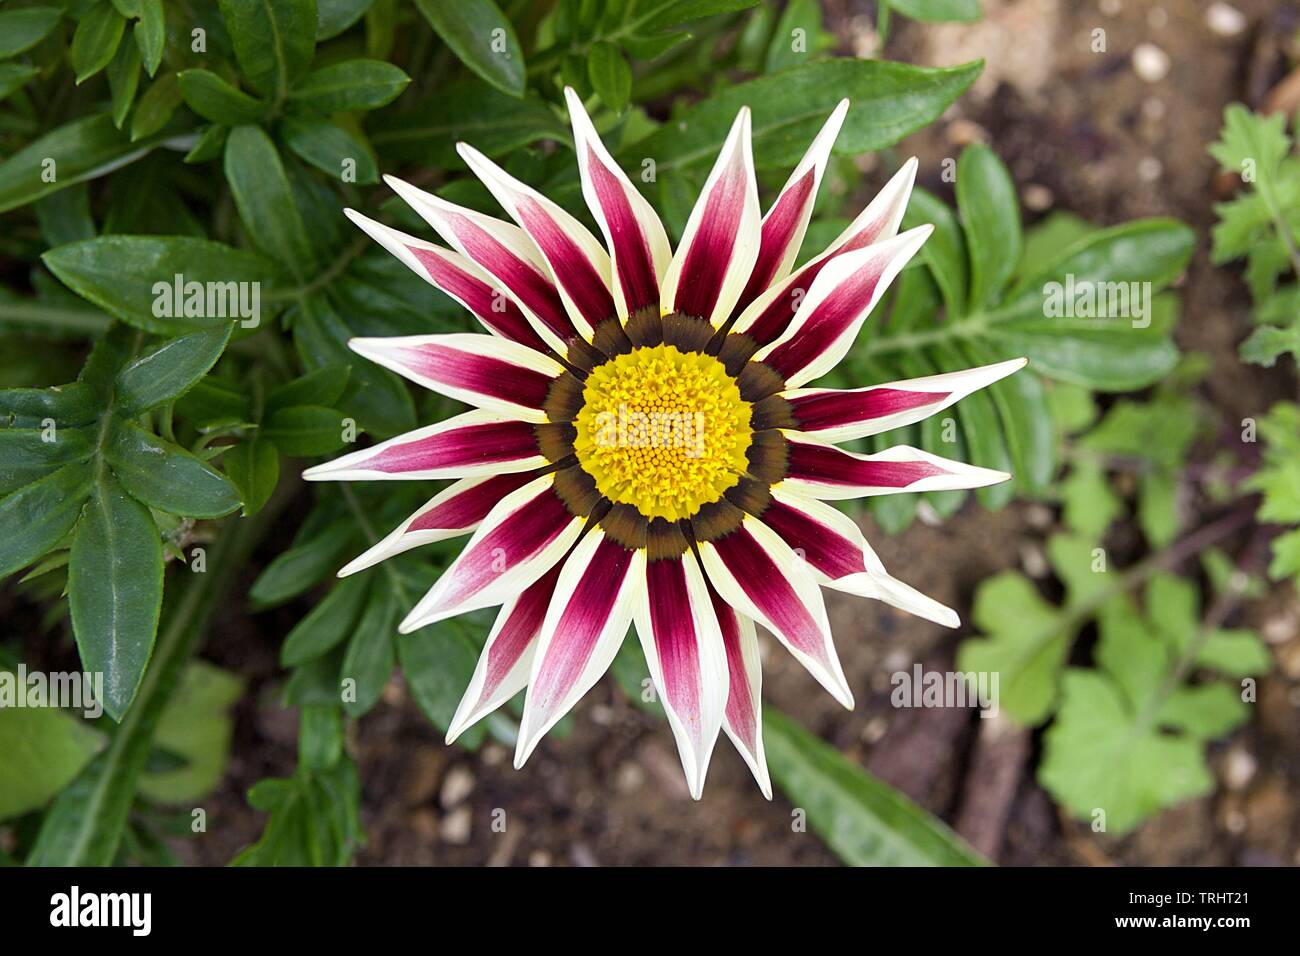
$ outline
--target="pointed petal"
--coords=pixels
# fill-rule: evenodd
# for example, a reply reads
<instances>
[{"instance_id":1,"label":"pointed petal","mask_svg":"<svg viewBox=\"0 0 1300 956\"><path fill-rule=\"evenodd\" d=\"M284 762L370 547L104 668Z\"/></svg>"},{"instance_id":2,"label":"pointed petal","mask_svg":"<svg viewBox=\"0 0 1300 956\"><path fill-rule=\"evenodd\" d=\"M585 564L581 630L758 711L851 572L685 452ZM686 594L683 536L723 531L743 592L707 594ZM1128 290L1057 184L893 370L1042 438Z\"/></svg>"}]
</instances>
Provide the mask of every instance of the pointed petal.
<instances>
[{"instance_id":1,"label":"pointed petal","mask_svg":"<svg viewBox=\"0 0 1300 956\"><path fill-rule=\"evenodd\" d=\"M645 550L626 550L597 528L586 535L566 560L556 586L555 595L547 611L534 658L514 762L516 769L522 766L545 733L564 716L609 667L626 633L641 591L645 586Z\"/></svg>"},{"instance_id":2,"label":"pointed petal","mask_svg":"<svg viewBox=\"0 0 1300 956\"><path fill-rule=\"evenodd\" d=\"M375 338L354 338L348 342L353 351L429 389L466 403L526 421L541 423L547 420L543 405L555 379L566 370L560 363L531 348L505 339L474 333Z\"/></svg>"},{"instance_id":3,"label":"pointed petal","mask_svg":"<svg viewBox=\"0 0 1300 956\"><path fill-rule=\"evenodd\" d=\"M837 105L763 219L759 251L754 267L743 292L733 311L733 315L738 315L763 292L789 275L804 238L822 177L834 143L849 107L849 101L845 98Z\"/></svg>"},{"instance_id":4,"label":"pointed petal","mask_svg":"<svg viewBox=\"0 0 1300 956\"><path fill-rule=\"evenodd\" d=\"M717 327L729 317L747 282L757 256L760 237L760 217L750 138L751 117L747 106L740 111L689 218L681 242L664 276L662 295L663 309L704 318Z\"/></svg>"},{"instance_id":5,"label":"pointed petal","mask_svg":"<svg viewBox=\"0 0 1300 956\"><path fill-rule=\"evenodd\" d=\"M528 471L491 476L467 478L456 482L445 489L405 520L386 537L338 571L338 577L345 577L373 566L384 559L422 545L470 533L503 497L537 477L535 472Z\"/></svg>"},{"instance_id":6,"label":"pointed petal","mask_svg":"<svg viewBox=\"0 0 1300 956\"><path fill-rule=\"evenodd\" d=\"M548 463L539 450L536 426L482 410L476 410L405 434L305 470L302 476L308 480L374 480L391 479L410 480L456 478L529 470Z\"/></svg>"},{"instance_id":7,"label":"pointed petal","mask_svg":"<svg viewBox=\"0 0 1300 956\"><path fill-rule=\"evenodd\" d=\"M504 497L486 516L467 545L400 625L402 634L458 614L504 603L528 587L559 561L577 539L586 520L572 515L554 489L554 474L546 474Z\"/></svg>"},{"instance_id":8,"label":"pointed petal","mask_svg":"<svg viewBox=\"0 0 1300 956\"><path fill-rule=\"evenodd\" d=\"M933 226L925 225L863 249L836 256L821 271L809 289L794 318L780 339L758 351L754 357L777 371L791 387L796 387L831 370L848 351L866 319L893 280L933 231Z\"/></svg>"},{"instance_id":9,"label":"pointed petal","mask_svg":"<svg viewBox=\"0 0 1300 956\"><path fill-rule=\"evenodd\" d=\"M895 236L910 196L918 164L914 158L908 161L850 226L823 252L783 280L772 285L748 306L736 322L732 331L750 335L760 347L775 341L784 334L821 270L838 255L864 248L873 243L885 241Z\"/></svg>"},{"instance_id":10,"label":"pointed petal","mask_svg":"<svg viewBox=\"0 0 1300 956\"><path fill-rule=\"evenodd\" d=\"M344 209L345 215L420 277L457 301L468 310L492 333L541 351L547 351L549 347L537 333L516 303L493 285L493 278L460 253L445 249L386 226L351 209Z\"/></svg>"},{"instance_id":11,"label":"pointed petal","mask_svg":"<svg viewBox=\"0 0 1300 956\"><path fill-rule=\"evenodd\" d=\"M448 728L446 741L449 745L465 730L509 700L526 687L545 613L552 599L562 564L558 561L550 570L520 594L503 605L494 624L467 689Z\"/></svg>"},{"instance_id":12,"label":"pointed petal","mask_svg":"<svg viewBox=\"0 0 1300 956\"><path fill-rule=\"evenodd\" d=\"M605 249L576 218L535 190L511 176L481 153L462 142L457 148L460 155L503 207L528 234L547 263L574 325L589 339L598 325L615 315L615 304L609 289L610 261Z\"/></svg>"},{"instance_id":13,"label":"pointed petal","mask_svg":"<svg viewBox=\"0 0 1300 956\"><path fill-rule=\"evenodd\" d=\"M719 625L727 662L728 680L728 696L724 714L723 727L750 769L765 797L772 800L772 787L766 762L762 736L761 703L761 664L754 622L736 611L720 598L711 586L709 593Z\"/></svg>"},{"instance_id":14,"label":"pointed petal","mask_svg":"<svg viewBox=\"0 0 1300 956\"><path fill-rule=\"evenodd\" d=\"M385 181L455 249L493 277L505 292L513 298L540 336L561 356L567 352L569 344L578 334L544 262L526 233L517 226L451 203L391 176L385 176Z\"/></svg>"},{"instance_id":15,"label":"pointed petal","mask_svg":"<svg viewBox=\"0 0 1300 956\"><path fill-rule=\"evenodd\" d=\"M753 618L769 629L834 697L850 709L854 700L834 648L820 588L807 566L773 530L751 515L746 515L740 528L715 541L700 543L699 550L711 585L740 613Z\"/></svg>"},{"instance_id":16,"label":"pointed petal","mask_svg":"<svg viewBox=\"0 0 1300 956\"><path fill-rule=\"evenodd\" d=\"M788 434L788 470L783 485L800 494L817 499L843 499L892 493L968 489L1000 483L1011 477L1008 473L974 466L950 460L907 446L895 446L878 453L865 455L847 452L804 435Z\"/></svg>"},{"instance_id":17,"label":"pointed petal","mask_svg":"<svg viewBox=\"0 0 1300 956\"><path fill-rule=\"evenodd\" d=\"M805 560L820 584L849 593L878 600L948 627L958 627L959 619L955 612L891 576L866 540L857 524L848 516L824 502L794 494L783 488L772 488L772 501L761 517L795 552Z\"/></svg>"},{"instance_id":18,"label":"pointed petal","mask_svg":"<svg viewBox=\"0 0 1300 956\"><path fill-rule=\"evenodd\" d=\"M646 584L635 612L636 628L653 681L658 689L675 738L691 794L699 800L716 739L721 725L728 692L727 662L718 623L703 576L693 554L687 552L679 558L656 560L646 565Z\"/></svg>"},{"instance_id":19,"label":"pointed petal","mask_svg":"<svg viewBox=\"0 0 1300 956\"><path fill-rule=\"evenodd\" d=\"M1001 379L1024 367L1027 360L1022 358L971 369L905 380L853 390L812 388L787 390L781 395L789 402L800 432L831 443L839 443L888 431L920 421L954 404L969 394Z\"/></svg>"},{"instance_id":20,"label":"pointed petal","mask_svg":"<svg viewBox=\"0 0 1300 956\"><path fill-rule=\"evenodd\" d=\"M671 245L659 218L650 204L635 187L604 146L590 120L581 100L571 87L565 87L565 94L572 125L584 197L606 240L612 266L613 292L618 317L626 318L639 309L659 306L660 281L672 257Z\"/></svg>"},{"instance_id":21,"label":"pointed petal","mask_svg":"<svg viewBox=\"0 0 1300 956\"><path fill-rule=\"evenodd\" d=\"M302 476L308 480L365 480L398 479L407 480L453 478L530 470L548 463L539 449L536 426L487 411L475 410L405 434L306 470Z\"/></svg>"}]
</instances>

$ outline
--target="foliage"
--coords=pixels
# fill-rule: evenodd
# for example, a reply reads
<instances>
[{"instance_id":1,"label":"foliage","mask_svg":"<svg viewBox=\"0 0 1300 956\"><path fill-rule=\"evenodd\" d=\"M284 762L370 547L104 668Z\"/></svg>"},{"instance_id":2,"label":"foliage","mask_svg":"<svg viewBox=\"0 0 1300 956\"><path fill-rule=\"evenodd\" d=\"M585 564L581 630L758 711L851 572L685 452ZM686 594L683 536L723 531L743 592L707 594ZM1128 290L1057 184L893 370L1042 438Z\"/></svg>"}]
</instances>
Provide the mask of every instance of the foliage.
<instances>
[{"instance_id":1,"label":"foliage","mask_svg":"<svg viewBox=\"0 0 1300 956\"><path fill-rule=\"evenodd\" d=\"M1268 116L1253 113L1238 103L1227 108L1221 138L1209 151L1225 172L1240 176L1246 188L1243 194L1214 208L1219 220L1213 231L1213 260L1220 264L1246 258L1245 276L1255 307L1256 330L1241 344L1241 357L1248 362L1271 367L1281 354L1300 355L1300 286L1296 282L1300 269L1297 241L1300 237L1300 159L1293 154L1293 142L1286 130L1286 119L1281 113Z\"/></svg>"},{"instance_id":2,"label":"foliage","mask_svg":"<svg viewBox=\"0 0 1300 956\"><path fill-rule=\"evenodd\" d=\"M462 138L587 221L562 105L564 85L578 89L611 151L630 169L654 168L641 185L676 238L738 107L750 105L759 185L769 199L840 98L852 99L801 258L817 253L855 214L867 187L858 159L870 151L895 168L894 144L937 119L977 78L979 62L940 69L833 56L835 41L815 0L611 0L607 3L470 0L231 0L195 5L159 0L7 4L0 14L0 354L0 569L56 626L68 618L83 668L104 673L106 718L91 724L65 712L0 717L0 739L32 739L31 753L0 768L0 816L19 821L15 857L38 864L170 863L162 836L196 832L186 809L221 777L230 741L230 710L246 691L237 676L191 660L218 601L284 629L282 702L299 713L298 770L255 785L248 800L268 818L263 836L236 859L239 864L346 864L361 841L358 770L346 746L347 726L374 707L396 669L437 734L444 732L488 631L481 614L396 637L395 620L444 568L458 543L428 547L338 581L334 572L426 499L424 486L300 490L301 467L352 442L386 438L454 412L454 403L410 390L394 373L352 357L348 338L470 330L470 317L348 226L339 211L355 206L417 233L424 226L376 185L381 173L410 171L448 200L496 212L454 152ZM1119 614L1075 562L1127 506L1109 484L1118 459L1143 466L1136 514L1150 545L1162 548L1185 529L1170 492L1200 430L1167 384L1139 404L1124 398L1100 413L1097 395L1154 386L1176 369L1174 280L1188 263L1194 237L1176 221L1146 220L1100 229L1060 216L1023 233L1014 182L992 148L973 147L925 181L956 199L917 190L906 224L936 224L922 262L907 270L832 384L890 381L1027 355L1032 366L940 418L878 438L1016 472L1016 482L976 493L994 509L1015 496L1062 502L1073 534L1051 546L1067 597L1057 608L1022 578L998 578L981 588L975 616L988 639L966 645L975 658L1019 653L1009 614L1034 615L1045 650L1015 683L1008 709L1033 723L1056 711L1042 779L1073 810L1095 799L1092 781L1060 769L1079 748L1079 712L1090 697L1114 703L1106 733L1141 716L1144 731L1179 731L1186 794L1196 788L1202 740L1227 732L1227 716L1211 727L1145 714L1154 691L1111 667L1061 676L1072 640L1097 617ZM853 862L977 862L941 825L777 713L766 720L773 776L837 853ZM1050 316L1046 288L1066 281L1151 283L1150 322ZM890 0L879 5L883 38L892 12L923 22L976 20L978 0ZM872 513L889 532L904 529L917 509L909 495L874 499ZM461 746L514 738L516 705L459 738ZM1289 160L1266 140L1271 196L1287 210ZM629 641L614 670L637 701L646 663ZM1115 802L1146 812L1173 797L1132 780ZM225 596L264 537L272 555L246 592ZM1172 638L1160 646L1165 676L1179 672L1188 649ZM954 514L965 493L927 495L939 516ZM1153 413L1166 425L1136 442L1133 426ZM1243 669L1193 655L1195 664L1234 676ZM1201 690L1180 674L1165 698ZM56 637L25 653L51 661ZM1280 448L1286 412L1265 436Z\"/></svg>"}]
</instances>

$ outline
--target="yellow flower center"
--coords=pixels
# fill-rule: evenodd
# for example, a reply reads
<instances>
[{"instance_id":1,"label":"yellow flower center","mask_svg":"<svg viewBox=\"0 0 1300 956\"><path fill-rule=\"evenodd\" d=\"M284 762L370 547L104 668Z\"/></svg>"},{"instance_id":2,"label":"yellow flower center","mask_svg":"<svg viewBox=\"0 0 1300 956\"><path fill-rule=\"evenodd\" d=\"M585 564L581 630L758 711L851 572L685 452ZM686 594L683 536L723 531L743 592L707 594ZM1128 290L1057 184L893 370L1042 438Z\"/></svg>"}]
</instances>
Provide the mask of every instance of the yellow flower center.
<instances>
[{"instance_id":1,"label":"yellow flower center","mask_svg":"<svg viewBox=\"0 0 1300 956\"><path fill-rule=\"evenodd\" d=\"M599 491L611 501L635 506L646 518L662 517L671 520L689 517L737 483L746 466L746 454L751 441L751 405L742 399L736 383L716 357L694 352L682 352L670 344L637 348L595 368L584 382L584 406L577 416L575 450L581 465L595 481Z\"/></svg>"}]
</instances>

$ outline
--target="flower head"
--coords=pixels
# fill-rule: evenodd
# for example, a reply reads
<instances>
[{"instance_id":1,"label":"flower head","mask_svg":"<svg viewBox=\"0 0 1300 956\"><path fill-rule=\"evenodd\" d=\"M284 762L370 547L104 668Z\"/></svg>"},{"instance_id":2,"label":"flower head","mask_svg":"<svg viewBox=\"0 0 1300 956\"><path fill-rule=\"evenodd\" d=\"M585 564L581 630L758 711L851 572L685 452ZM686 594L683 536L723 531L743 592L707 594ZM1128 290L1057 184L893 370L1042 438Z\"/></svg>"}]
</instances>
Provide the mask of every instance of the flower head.
<instances>
[{"instance_id":1,"label":"flower head","mask_svg":"<svg viewBox=\"0 0 1300 956\"><path fill-rule=\"evenodd\" d=\"M898 234L917 165L910 160L826 251L793 269L847 101L838 105L766 214L761 216L751 153L749 110L741 109L674 251L656 214L602 144L577 95L566 90L584 196L606 244L566 211L463 143L458 151L517 225L460 207L391 177L387 181L452 248L438 247L347 210L350 218L419 275L473 312L488 332L352 340L357 353L475 409L308 470L308 479L458 479L339 574L349 574L419 545L473 532L466 547L400 625L404 633L467 611L501 605L476 671L449 729L448 740L527 687L515 764L520 767L543 736L606 671L633 621L694 793L699 797L718 731L726 731L770 797L759 716L761 675L754 622L762 624L847 708L854 702L832 642L821 587L873 598L952 627L956 613L889 575L852 520L825 502L829 499L984 486L1010 477L901 446L864 456L835 445L919 421L1022 366L1023 360L851 390L804 387L842 360L876 303L932 230L928 225Z\"/></svg>"}]
</instances>

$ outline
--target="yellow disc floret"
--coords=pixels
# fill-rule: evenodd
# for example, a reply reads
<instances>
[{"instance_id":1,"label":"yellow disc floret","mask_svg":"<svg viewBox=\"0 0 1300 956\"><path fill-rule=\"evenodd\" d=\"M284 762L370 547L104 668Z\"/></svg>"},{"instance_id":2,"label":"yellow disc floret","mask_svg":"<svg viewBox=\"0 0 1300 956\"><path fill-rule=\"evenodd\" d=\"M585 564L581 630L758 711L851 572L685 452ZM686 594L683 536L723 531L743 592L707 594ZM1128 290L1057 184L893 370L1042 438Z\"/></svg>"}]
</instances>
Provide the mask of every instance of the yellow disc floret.
<instances>
[{"instance_id":1,"label":"yellow disc floret","mask_svg":"<svg viewBox=\"0 0 1300 956\"><path fill-rule=\"evenodd\" d=\"M582 467L593 477L600 492L611 501L635 506L646 518L661 517L674 520L693 516L701 506L716 500L737 483L746 467L746 454L751 441L751 404L742 399L736 383L717 358L697 352L682 352L670 344L637 348L594 369L585 381L582 409L577 416L575 449Z\"/></svg>"}]
</instances>

